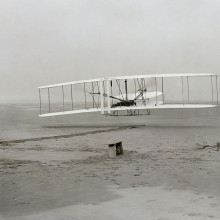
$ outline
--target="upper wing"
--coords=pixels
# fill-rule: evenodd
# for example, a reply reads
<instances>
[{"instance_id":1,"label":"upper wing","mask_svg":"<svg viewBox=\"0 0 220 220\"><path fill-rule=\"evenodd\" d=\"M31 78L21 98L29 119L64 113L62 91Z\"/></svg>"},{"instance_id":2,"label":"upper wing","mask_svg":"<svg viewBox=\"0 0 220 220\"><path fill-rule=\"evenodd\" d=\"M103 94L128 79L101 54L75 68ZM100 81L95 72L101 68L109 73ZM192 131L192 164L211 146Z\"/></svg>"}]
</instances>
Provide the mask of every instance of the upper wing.
<instances>
[{"instance_id":1,"label":"upper wing","mask_svg":"<svg viewBox=\"0 0 220 220\"><path fill-rule=\"evenodd\" d=\"M55 84L49 85L38 87L38 89L45 89L59 87L63 86L72 85L87 83L98 82L102 80L104 80L104 78L98 78L96 79L87 80L83 80L68 82Z\"/></svg>"},{"instance_id":2,"label":"upper wing","mask_svg":"<svg viewBox=\"0 0 220 220\"><path fill-rule=\"evenodd\" d=\"M142 75L138 75L122 76L112 77L106 78L110 80L117 79L134 79L151 78L158 78L175 77L190 77L207 76L216 76L216 74L210 73L169 73L165 74L152 74Z\"/></svg>"}]
</instances>

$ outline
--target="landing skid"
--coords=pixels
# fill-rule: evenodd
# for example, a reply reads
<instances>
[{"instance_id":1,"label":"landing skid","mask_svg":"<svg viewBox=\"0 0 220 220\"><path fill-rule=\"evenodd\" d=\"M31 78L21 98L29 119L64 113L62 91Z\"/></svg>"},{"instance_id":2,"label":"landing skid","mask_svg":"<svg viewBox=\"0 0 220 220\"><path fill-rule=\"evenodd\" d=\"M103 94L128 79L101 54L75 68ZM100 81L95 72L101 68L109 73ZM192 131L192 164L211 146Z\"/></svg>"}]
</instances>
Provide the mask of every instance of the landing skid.
<instances>
[{"instance_id":1,"label":"landing skid","mask_svg":"<svg viewBox=\"0 0 220 220\"><path fill-rule=\"evenodd\" d=\"M127 110L125 114L121 113L123 114L119 114L119 111L117 110L111 112L111 114L106 114L106 116L137 116L146 115L150 115L150 109L147 109L143 112L144 111L140 112L140 110L136 109L138 110Z\"/></svg>"}]
</instances>

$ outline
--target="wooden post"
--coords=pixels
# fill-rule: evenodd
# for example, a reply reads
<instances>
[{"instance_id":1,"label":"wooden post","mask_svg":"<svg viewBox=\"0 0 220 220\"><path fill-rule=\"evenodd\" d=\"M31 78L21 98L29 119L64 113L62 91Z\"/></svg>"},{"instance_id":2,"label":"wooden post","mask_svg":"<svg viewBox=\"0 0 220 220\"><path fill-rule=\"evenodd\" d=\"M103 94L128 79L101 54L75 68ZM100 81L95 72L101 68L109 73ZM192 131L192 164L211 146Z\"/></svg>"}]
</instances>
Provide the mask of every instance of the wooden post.
<instances>
[{"instance_id":1,"label":"wooden post","mask_svg":"<svg viewBox=\"0 0 220 220\"><path fill-rule=\"evenodd\" d=\"M111 158L115 158L116 156L116 145L115 144L111 144L107 146L110 147L108 149L110 159Z\"/></svg>"},{"instance_id":2,"label":"wooden post","mask_svg":"<svg viewBox=\"0 0 220 220\"><path fill-rule=\"evenodd\" d=\"M123 151L122 142L116 142L118 143L109 144L108 147L109 156L110 158L114 158L119 155L123 155Z\"/></svg>"}]
</instances>

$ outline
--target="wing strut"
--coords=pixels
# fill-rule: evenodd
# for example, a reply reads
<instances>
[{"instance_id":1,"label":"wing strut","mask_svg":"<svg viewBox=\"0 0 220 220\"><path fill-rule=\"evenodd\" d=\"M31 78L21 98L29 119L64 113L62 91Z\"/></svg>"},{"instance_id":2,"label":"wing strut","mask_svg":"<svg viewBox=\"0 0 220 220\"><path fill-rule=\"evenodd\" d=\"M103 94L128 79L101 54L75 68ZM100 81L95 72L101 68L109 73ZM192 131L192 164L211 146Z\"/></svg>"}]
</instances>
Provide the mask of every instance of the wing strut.
<instances>
[{"instance_id":1,"label":"wing strut","mask_svg":"<svg viewBox=\"0 0 220 220\"><path fill-rule=\"evenodd\" d=\"M72 83L71 85L71 97L72 109L73 111L73 94Z\"/></svg>"},{"instance_id":2,"label":"wing strut","mask_svg":"<svg viewBox=\"0 0 220 220\"><path fill-rule=\"evenodd\" d=\"M99 84L100 82L100 95L101 109L101 114L104 114L104 108L103 95L103 80L100 80Z\"/></svg>"},{"instance_id":3,"label":"wing strut","mask_svg":"<svg viewBox=\"0 0 220 220\"><path fill-rule=\"evenodd\" d=\"M39 88L39 97L40 109L40 115L42 113L42 109L41 104L42 106L41 101L41 90Z\"/></svg>"},{"instance_id":4,"label":"wing strut","mask_svg":"<svg viewBox=\"0 0 220 220\"><path fill-rule=\"evenodd\" d=\"M126 100L128 100L128 92L127 83L127 79L125 79L125 88L126 96Z\"/></svg>"},{"instance_id":5,"label":"wing strut","mask_svg":"<svg viewBox=\"0 0 220 220\"><path fill-rule=\"evenodd\" d=\"M109 115L111 112L110 108L111 110L110 101L110 84L109 86L110 82L109 80L106 81L107 85L107 99L108 111Z\"/></svg>"},{"instance_id":6,"label":"wing strut","mask_svg":"<svg viewBox=\"0 0 220 220\"><path fill-rule=\"evenodd\" d=\"M136 79L134 77L134 81L135 93L135 98L136 96Z\"/></svg>"},{"instance_id":7,"label":"wing strut","mask_svg":"<svg viewBox=\"0 0 220 220\"><path fill-rule=\"evenodd\" d=\"M163 105L164 103L164 81L162 76L162 93Z\"/></svg>"},{"instance_id":8,"label":"wing strut","mask_svg":"<svg viewBox=\"0 0 220 220\"><path fill-rule=\"evenodd\" d=\"M211 77L211 85L212 97L212 106L213 104L213 83L212 74Z\"/></svg>"},{"instance_id":9,"label":"wing strut","mask_svg":"<svg viewBox=\"0 0 220 220\"><path fill-rule=\"evenodd\" d=\"M216 77L216 86L217 98L217 106L218 104L218 87L217 74Z\"/></svg>"},{"instance_id":10,"label":"wing strut","mask_svg":"<svg viewBox=\"0 0 220 220\"><path fill-rule=\"evenodd\" d=\"M156 93L156 107L157 105L157 80L155 76L155 81Z\"/></svg>"},{"instance_id":11,"label":"wing strut","mask_svg":"<svg viewBox=\"0 0 220 220\"><path fill-rule=\"evenodd\" d=\"M87 83L84 83L84 92L85 104L85 110L87 106L86 105L86 85L85 84Z\"/></svg>"},{"instance_id":12,"label":"wing strut","mask_svg":"<svg viewBox=\"0 0 220 220\"><path fill-rule=\"evenodd\" d=\"M182 103L184 106L184 85L183 82L184 84L183 77L183 76L181 76L182 86Z\"/></svg>"},{"instance_id":13,"label":"wing strut","mask_svg":"<svg viewBox=\"0 0 220 220\"><path fill-rule=\"evenodd\" d=\"M123 93L122 93L120 85L120 80L116 80L119 90L119 94L121 94L122 98L123 100L124 98Z\"/></svg>"},{"instance_id":14,"label":"wing strut","mask_svg":"<svg viewBox=\"0 0 220 220\"><path fill-rule=\"evenodd\" d=\"M112 90L113 84L111 83L113 83L111 79L110 83L111 87L111 96L113 96L113 88ZM113 98L111 101L111 105L113 105Z\"/></svg>"},{"instance_id":15,"label":"wing strut","mask_svg":"<svg viewBox=\"0 0 220 220\"><path fill-rule=\"evenodd\" d=\"M189 90L189 76L187 76L187 83L188 95L188 105L189 103L189 98L190 97L189 93L190 95Z\"/></svg>"},{"instance_id":16,"label":"wing strut","mask_svg":"<svg viewBox=\"0 0 220 220\"><path fill-rule=\"evenodd\" d=\"M143 79L144 81L144 89L145 93L144 91L145 98L144 96L145 100L145 105L146 103L146 91L147 91L145 78Z\"/></svg>"},{"instance_id":17,"label":"wing strut","mask_svg":"<svg viewBox=\"0 0 220 220\"><path fill-rule=\"evenodd\" d=\"M103 80L103 92L105 95L105 84ZM104 107L106 104L106 99L104 95Z\"/></svg>"},{"instance_id":18,"label":"wing strut","mask_svg":"<svg viewBox=\"0 0 220 220\"><path fill-rule=\"evenodd\" d=\"M50 88L48 88L48 100L49 112L50 114Z\"/></svg>"},{"instance_id":19,"label":"wing strut","mask_svg":"<svg viewBox=\"0 0 220 220\"><path fill-rule=\"evenodd\" d=\"M64 86L62 86L62 92L63 104L63 112L64 110Z\"/></svg>"}]
</instances>

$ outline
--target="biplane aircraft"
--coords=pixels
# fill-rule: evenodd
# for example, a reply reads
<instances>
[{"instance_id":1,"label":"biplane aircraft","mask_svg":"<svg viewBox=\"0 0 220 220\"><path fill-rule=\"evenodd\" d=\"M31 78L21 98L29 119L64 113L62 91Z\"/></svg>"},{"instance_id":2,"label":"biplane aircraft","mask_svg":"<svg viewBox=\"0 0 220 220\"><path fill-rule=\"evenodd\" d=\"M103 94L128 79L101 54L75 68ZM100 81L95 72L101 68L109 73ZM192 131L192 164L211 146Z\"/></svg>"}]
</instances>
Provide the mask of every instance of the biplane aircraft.
<instances>
[{"instance_id":1,"label":"biplane aircraft","mask_svg":"<svg viewBox=\"0 0 220 220\"><path fill-rule=\"evenodd\" d=\"M80 113L99 112L102 114L113 116L120 116L119 112L125 112L125 115L133 116L136 115L140 115L140 111L144 111L148 115L151 109L167 109L206 108L218 106L218 78L216 74L208 73L188 73L184 74L180 73L175 74L162 74L142 75L124 76L76 81L45 86L38 87L40 103L40 117L64 115ZM190 85L190 80L194 79L198 80L200 78L206 79L203 84L196 83L196 87L200 87L201 91L207 88L206 95L210 96L210 101L196 102L190 98L194 89ZM173 95L179 96L179 100L174 103L170 103L165 98L166 94L171 88ZM179 83L174 90L175 85L170 82L174 77ZM61 99L60 103L57 102L58 94L60 95ZM54 96L54 103L52 103L52 93ZM53 94L53 90L59 92ZM177 89L181 90L178 95Z\"/></svg>"}]
</instances>

